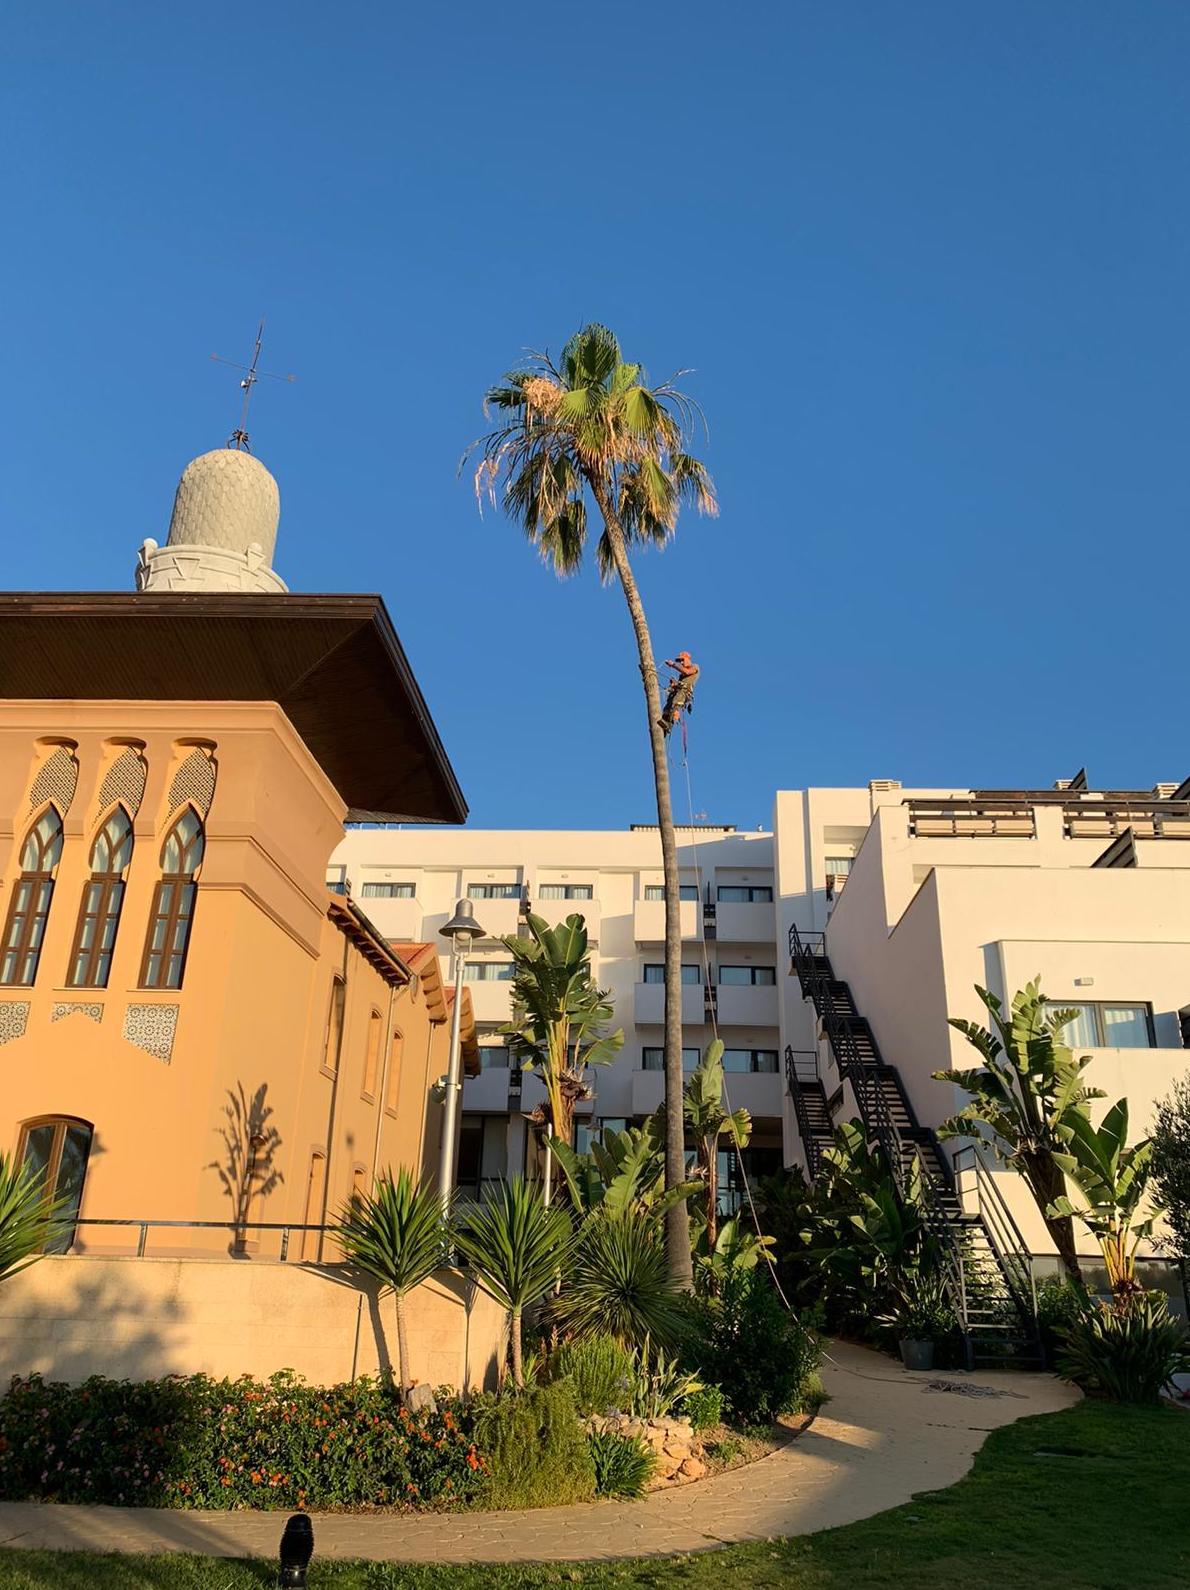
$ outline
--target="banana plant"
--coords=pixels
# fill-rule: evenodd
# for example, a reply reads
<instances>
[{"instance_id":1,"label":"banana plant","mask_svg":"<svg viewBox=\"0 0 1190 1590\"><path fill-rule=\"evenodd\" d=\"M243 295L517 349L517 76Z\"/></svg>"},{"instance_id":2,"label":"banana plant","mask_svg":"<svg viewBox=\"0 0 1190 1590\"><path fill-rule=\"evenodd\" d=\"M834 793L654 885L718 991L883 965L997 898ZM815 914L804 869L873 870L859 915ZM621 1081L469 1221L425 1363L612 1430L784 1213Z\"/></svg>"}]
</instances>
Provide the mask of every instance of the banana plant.
<instances>
[{"instance_id":1,"label":"banana plant","mask_svg":"<svg viewBox=\"0 0 1190 1590\"><path fill-rule=\"evenodd\" d=\"M1127 1098L1119 1100L1107 1113L1099 1128L1094 1127L1084 1111L1070 1111L1058 1129L1068 1151L1055 1154L1055 1161L1084 1199L1079 1205L1064 1194L1053 1201L1049 1212L1056 1216L1078 1217L1099 1241L1113 1295L1122 1307L1143 1290L1135 1275L1135 1257L1140 1241L1151 1234L1159 1210L1151 1204L1145 1209L1153 1156L1153 1140L1148 1138L1127 1147L1129 1115Z\"/></svg>"},{"instance_id":2,"label":"banana plant","mask_svg":"<svg viewBox=\"0 0 1190 1590\"><path fill-rule=\"evenodd\" d=\"M709 1044L687 1082L684 1092L684 1109L687 1128L695 1143L699 1170L706 1188L704 1220L706 1253L712 1254L716 1251L718 1216L718 1147L721 1138L726 1138L739 1150L750 1140L752 1125L750 1113L743 1107L729 1113L724 1107L723 1042L717 1039Z\"/></svg>"},{"instance_id":3,"label":"banana plant","mask_svg":"<svg viewBox=\"0 0 1190 1590\"><path fill-rule=\"evenodd\" d=\"M582 1215L598 1209L608 1215L661 1214L698 1192L701 1183L691 1179L668 1191L664 1189L665 1160L663 1128L656 1115L639 1127L630 1127L623 1131L604 1130L601 1138L592 1141L589 1151L582 1155L556 1137L550 1138L550 1146L562 1170L574 1209Z\"/></svg>"},{"instance_id":4,"label":"banana plant","mask_svg":"<svg viewBox=\"0 0 1190 1590\"><path fill-rule=\"evenodd\" d=\"M775 1241L773 1237L753 1232L735 1217L729 1217L718 1228L713 1246L709 1243L707 1227L703 1225L696 1233L694 1247L696 1282L701 1289L717 1295L728 1277L734 1273L754 1270L761 1261L771 1262Z\"/></svg>"},{"instance_id":5,"label":"banana plant","mask_svg":"<svg viewBox=\"0 0 1190 1590\"><path fill-rule=\"evenodd\" d=\"M595 984L590 971L589 940L584 917L572 913L564 923L551 927L543 917L528 915L528 937L513 935L502 939L514 960L511 1021L500 1030L512 1039L511 1048L524 1069L538 1071L546 1090L546 1102L535 1124L544 1129L548 1140L556 1139L569 1146L573 1139L575 1105L591 1095L585 1076L586 1067L611 1064L624 1044L623 1030L609 1030L614 1013L607 994ZM546 1202L551 1196L552 1173L547 1161Z\"/></svg>"},{"instance_id":6,"label":"banana plant","mask_svg":"<svg viewBox=\"0 0 1190 1590\"><path fill-rule=\"evenodd\" d=\"M991 1028L954 1017L949 1022L978 1052L984 1064L980 1067L934 1071L934 1079L952 1083L969 1095L969 1101L937 1129L940 1138L969 1137L988 1146L996 1157L1022 1175L1042 1215L1070 1279L1081 1282L1071 1217L1052 1213L1065 1193L1064 1177L1056 1157L1065 1147L1060 1127L1068 1115L1079 1112L1088 1100L1105 1097L1102 1091L1087 1086L1083 1074L1091 1059L1088 1054L1077 1058L1061 1040L1061 1033L1078 1011L1050 1007L1036 978L1013 996L1010 1015L1005 1017L999 997L976 984L976 991L989 1013Z\"/></svg>"}]
</instances>

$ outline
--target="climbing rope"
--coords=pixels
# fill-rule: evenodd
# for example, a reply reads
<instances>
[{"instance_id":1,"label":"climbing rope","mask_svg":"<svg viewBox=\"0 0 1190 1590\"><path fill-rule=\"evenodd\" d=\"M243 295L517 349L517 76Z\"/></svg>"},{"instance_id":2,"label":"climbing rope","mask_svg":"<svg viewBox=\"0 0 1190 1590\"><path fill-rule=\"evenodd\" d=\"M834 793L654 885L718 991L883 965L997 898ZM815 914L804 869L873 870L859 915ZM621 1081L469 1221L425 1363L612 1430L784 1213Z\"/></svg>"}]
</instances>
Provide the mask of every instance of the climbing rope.
<instances>
[{"instance_id":1,"label":"climbing rope","mask_svg":"<svg viewBox=\"0 0 1190 1590\"><path fill-rule=\"evenodd\" d=\"M687 794L689 824L696 871L701 882L701 871L696 834L686 723L682 720L682 758ZM763 1234L740 1144L732 1135L732 1141L742 1186L757 1238L762 1241ZM761 1251L778 1297L796 1324L804 1330L797 1312L785 1292L771 1254L763 1245ZM871 1375L843 1363L823 1347L822 1356L837 1369L858 1378L882 1383L905 1384L901 1377ZM705 987L713 987L705 931L700 936ZM719 1039L716 1002L713 996L709 1003L712 1030L715 1040ZM728 1113L732 1111L726 1071L724 1071L722 1090Z\"/></svg>"}]
</instances>

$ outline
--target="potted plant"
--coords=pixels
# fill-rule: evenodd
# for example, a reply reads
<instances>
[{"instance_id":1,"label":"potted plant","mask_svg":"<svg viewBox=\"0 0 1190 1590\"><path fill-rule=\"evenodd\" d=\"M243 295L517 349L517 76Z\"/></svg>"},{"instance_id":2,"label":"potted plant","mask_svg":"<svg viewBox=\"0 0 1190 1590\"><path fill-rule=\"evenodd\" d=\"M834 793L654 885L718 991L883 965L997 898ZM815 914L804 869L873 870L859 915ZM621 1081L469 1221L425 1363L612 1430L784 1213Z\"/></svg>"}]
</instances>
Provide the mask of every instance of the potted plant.
<instances>
[{"instance_id":1,"label":"potted plant","mask_svg":"<svg viewBox=\"0 0 1190 1590\"><path fill-rule=\"evenodd\" d=\"M896 1331L902 1362L909 1370L929 1370L933 1368L935 1345L955 1330L955 1316L948 1300L942 1276L937 1271L914 1269L902 1273L895 1282L890 1308L880 1321Z\"/></svg>"}]
</instances>

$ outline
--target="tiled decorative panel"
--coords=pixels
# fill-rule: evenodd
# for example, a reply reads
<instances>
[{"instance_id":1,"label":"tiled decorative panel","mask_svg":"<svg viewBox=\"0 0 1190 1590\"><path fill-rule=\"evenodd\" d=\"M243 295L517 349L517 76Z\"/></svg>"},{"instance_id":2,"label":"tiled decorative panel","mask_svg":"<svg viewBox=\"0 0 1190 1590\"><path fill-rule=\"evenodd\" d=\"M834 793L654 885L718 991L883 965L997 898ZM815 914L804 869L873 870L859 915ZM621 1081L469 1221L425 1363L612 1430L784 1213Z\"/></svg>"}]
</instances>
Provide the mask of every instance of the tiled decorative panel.
<instances>
[{"instance_id":1,"label":"tiled decorative panel","mask_svg":"<svg viewBox=\"0 0 1190 1590\"><path fill-rule=\"evenodd\" d=\"M183 759L174 776L169 793L169 808L171 812L187 802L193 805L200 815L205 817L209 809L215 788L216 772L214 761L201 749L196 747Z\"/></svg>"},{"instance_id":2,"label":"tiled decorative panel","mask_svg":"<svg viewBox=\"0 0 1190 1590\"><path fill-rule=\"evenodd\" d=\"M30 1009L30 1001L0 1001L0 1045L23 1036L26 1031Z\"/></svg>"},{"instance_id":3,"label":"tiled decorative panel","mask_svg":"<svg viewBox=\"0 0 1190 1590\"><path fill-rule=\"evenodd\" d=\"M30 794L30 811L35 810L48 801L53 801L61 814L66 815L72 803L78 782L79 770L78 762L70 750L64 746L59 746L44 762L34 779Z\"/></svg>"},{"instance_id":4,"label":"tiled decorative panel","mask_svg":"<svg viewBox=\"0 0 1190 1590\"><path fill-rule=\"evenodd\" d=\"M72 1015L83 1016L97 1023L102 1020L103 1012L103 1005L98 1003L68 1002L59 1002L54 1004L51 1010L51 1022L56 1022Z\"/></svg>"},{"instance_id":5,"label":"tiled decorative panel","mask_svg":"<svg viewBox=\"0 0 1190 1590\"><path fill-rule=\"evenodd\" d=\"M114 761L108 771L100 791L99 808L102 813L114 802L120 801L132 817L136 816L142 799L147 775L147 765L135 749L128 747Z\"/></svg>"},{"instance_id":6,"label":"tiled decorative panel","mask_svg":"<svg viewBox=\"0 0 1190 1590\"><path fill-rule=\"evenodd\" d=\"M174 1005L148 1004L136 1003L126 1006L123 1029L123 1038L168 1065L171 1059L180 1006Z\"/></svg>"}]
</instances>

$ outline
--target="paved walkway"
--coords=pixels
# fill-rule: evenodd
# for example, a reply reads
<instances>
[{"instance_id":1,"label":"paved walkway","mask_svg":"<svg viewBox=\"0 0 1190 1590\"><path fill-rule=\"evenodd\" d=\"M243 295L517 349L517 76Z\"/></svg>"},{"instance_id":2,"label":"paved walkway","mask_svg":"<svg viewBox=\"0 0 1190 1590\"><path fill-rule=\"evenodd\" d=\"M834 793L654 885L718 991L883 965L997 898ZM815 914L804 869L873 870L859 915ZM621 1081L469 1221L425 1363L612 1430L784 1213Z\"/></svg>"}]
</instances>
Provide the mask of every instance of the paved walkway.
<instances>
[{"instance_id":1,"label":"paved walkway","mask_svg":"<svg viewBox=\"0 0 1190 1590\"><path fill-rule=\"evenodd\" d=\"M317 1556L443 1562L574 1561L695 1551L739 1541L802 1534L858 1520L908 1501L916 1492L946 1487L965 1475L987 1432L1026 1415L1055 1411L1078 1400L1078 1392L1051 1377L1018 1373L912 1374L871 1351L839 1345L823 1373L831 1401L800 1438L752 1465L633 1503L608 1502L532 1511L446 1515L313 1515ZM27 1548L275 1557L285 1513L226 1513L0 1503L0 1545ZM934 1388L938 1382L967 1388L967 1394ZM975 1387L989 1388L995 1395L970 1395Z\"/></svg>"}]
</instances>

